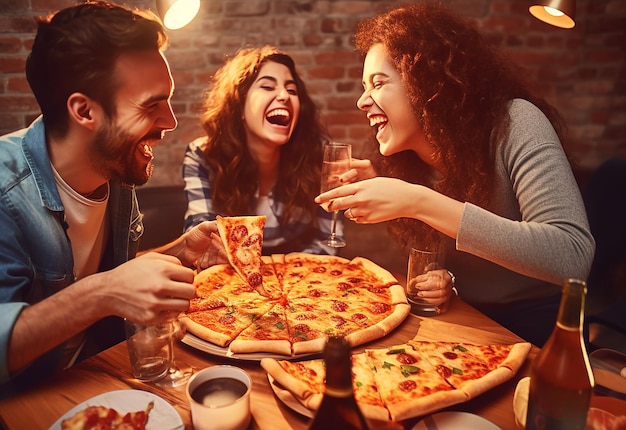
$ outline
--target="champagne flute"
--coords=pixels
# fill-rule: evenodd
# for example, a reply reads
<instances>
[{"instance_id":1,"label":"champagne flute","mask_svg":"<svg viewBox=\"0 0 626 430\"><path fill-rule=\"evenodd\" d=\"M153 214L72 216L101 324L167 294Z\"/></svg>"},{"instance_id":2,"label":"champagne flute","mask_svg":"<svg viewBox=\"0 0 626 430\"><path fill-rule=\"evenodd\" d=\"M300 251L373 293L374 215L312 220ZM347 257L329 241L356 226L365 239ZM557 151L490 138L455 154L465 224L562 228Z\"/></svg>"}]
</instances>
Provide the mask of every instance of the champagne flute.
<instances>
[{"instance_id":1,"label":"champagne flute","mask_svg":"<svg viewBox=\"0 0 626 430\"><path fill-rule=\"evenodd\" d=\"M340 186L339 176L350 169L351 151L351 145L340 143L329 143L324 145L324 152L322 169L321 190L322 193ZM338 248L346 246L346 242L336 235L336 226L338 214L338 210L334 210L333 215L331 233L328 239L324 243L329 246Z\"/></svg>"},{"instance_id":2,"label":"champagne flute","mask_svg":"<svg viewBox=\"0 0 626 430\"><path fill-rule=\"evenodd\" d=\"M174 338L181 338L184 334L184 329L177 319L173 319L168 322L169 326L170 367L164 377L155 382L155 384L161 387L170 388L177 387L186 383L190 378L193 373L193 368L185 362L175 362L174 357Z\"/></svg>"}]
</instances>

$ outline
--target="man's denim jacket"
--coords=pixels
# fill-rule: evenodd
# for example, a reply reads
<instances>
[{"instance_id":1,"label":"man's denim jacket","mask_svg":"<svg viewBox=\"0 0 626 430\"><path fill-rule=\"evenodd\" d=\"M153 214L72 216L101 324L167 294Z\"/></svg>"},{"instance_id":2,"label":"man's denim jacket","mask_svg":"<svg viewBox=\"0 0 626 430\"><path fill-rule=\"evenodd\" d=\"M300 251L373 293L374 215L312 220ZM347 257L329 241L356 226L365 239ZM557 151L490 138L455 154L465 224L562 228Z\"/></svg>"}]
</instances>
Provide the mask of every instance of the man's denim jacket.
<instances>
[{"instance_id":1,"label":"man's denim jacket","mask_svg":"<svg viewBox=\"0 0 626 430\"><path fill-rule=\"evenodd\" d=\"M11 375L7 368L8 345L16 319L24 308L54 294L74 282L72 247L66 232L68 226L65 221L64 208L55 183L46 144L44 124L40 116L28 128L0 137L0 398L5 397L29 384L57 371L64 344L59 346L43 356L16 375ZM114 267L134 257L143 228L134 187L111 180L108 207L111 228L104 257L99 270L103 271ZM124 339L123 322L120 318L109 317L90 327L87 333L86 353L94 353Z\"/></svg>"}]
</instances>

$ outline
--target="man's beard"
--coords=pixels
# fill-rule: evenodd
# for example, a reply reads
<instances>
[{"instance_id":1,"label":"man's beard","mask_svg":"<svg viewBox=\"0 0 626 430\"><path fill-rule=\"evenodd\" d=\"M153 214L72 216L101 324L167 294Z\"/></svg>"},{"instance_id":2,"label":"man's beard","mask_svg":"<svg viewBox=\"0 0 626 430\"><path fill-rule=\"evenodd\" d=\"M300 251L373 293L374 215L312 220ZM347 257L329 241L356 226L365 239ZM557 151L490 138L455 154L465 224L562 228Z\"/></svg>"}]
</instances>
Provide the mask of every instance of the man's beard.
<instances>
[{"instance_id":1,"label":"man's beard","mask_svg":"<svg viewBox=\"0 0 626 430\"><path fill-rule=\"evenodd\" d=\"M153 168L152 160L138 159L136 152L141 141L160 138L162 133L146 136L139 140L120 129L110 120L97 131L90 152L91 161L95 169L103 176L109 179L118 179L127 184L143 185L152 177Z\"/></svg>"}]
</instances>

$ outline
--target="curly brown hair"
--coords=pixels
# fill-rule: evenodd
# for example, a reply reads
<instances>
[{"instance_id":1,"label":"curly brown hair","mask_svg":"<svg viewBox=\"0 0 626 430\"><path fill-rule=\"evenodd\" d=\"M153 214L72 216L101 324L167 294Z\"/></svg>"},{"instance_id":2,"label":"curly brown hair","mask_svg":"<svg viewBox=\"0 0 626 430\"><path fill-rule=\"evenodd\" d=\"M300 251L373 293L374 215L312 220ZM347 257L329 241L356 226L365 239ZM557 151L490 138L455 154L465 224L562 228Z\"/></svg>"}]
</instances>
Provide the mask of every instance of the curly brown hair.
<instances>
[{"instance_id":1,"label":"curly brown hair","mask_svg":"<svg viewBox=\"0 0 626 430\"><path fill-rule=\"evenodd\" d=\"M447 6L434 3L423 3L403 6L360 22L355 35L355 46L364 56L374 44L382 44L402 78L414 113L419 122L439 164L446 166L442 179L434 186L427 181L430 169L413 151L406 151L386 157L374 155L372 161L381 175L396 177L413 183L427 185L450 197L485 207L490 201L494 170L495 147L507 136L509 125L508 105L513 98L524 98L539 107L550 120L563 142L564 125L557 111L543 99L535 95L512 62L490 45L480 34L475 24L454 14ZM390 231L402 246L418 243L422 246L435 247L440 234L422 222L412 219L401 218L389 222Z\"/></svg>"},{"instance_id":2,"label":"curly brown hair","mask_svg":"<svg viewBox=\"0 0 626 430\"><path fill-rule=\"evenodd\" d=\"M256 78L260 68L265 62L274 62L285 65L290 71L296 83L300 105L299 120L289 141L280 147L280 166L274 192L285 205L282 221L288 222L296 207L301 207L310 213L313 220L317 207L313 198L319 193L321 173L323 143L328 140L324 128L320 125L318 108L310 97L304 83L297 72L292 58L274 47L265 46L260 48L246 48L241 50L215 73L210 88L205 97L202 124L207 136L207 141L204 156L214 182L212 199L217 213L229 216L245 215L251 213L251 207L258 185L257 177L258 167L248 151L245 132L242 122L243 112L247 93Z\"/></svg>"}]
</instances>

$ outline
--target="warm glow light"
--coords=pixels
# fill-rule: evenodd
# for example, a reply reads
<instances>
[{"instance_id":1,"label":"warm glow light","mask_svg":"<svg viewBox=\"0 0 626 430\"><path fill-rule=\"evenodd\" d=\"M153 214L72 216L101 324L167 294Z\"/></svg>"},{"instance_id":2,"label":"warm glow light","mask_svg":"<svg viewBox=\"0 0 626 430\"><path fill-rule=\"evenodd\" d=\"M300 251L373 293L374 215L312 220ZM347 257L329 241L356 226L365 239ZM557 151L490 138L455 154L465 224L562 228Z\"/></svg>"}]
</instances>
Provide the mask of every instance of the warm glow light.
<instances>
[{"instance_id":1,"label":"warm glow light","mask_svg":"<svg viewBox=\"0 0 626 430\"><path fill-rule=\"evenodd\" d=\"M553 16L558 17L563 16L564 14L564 13L557 9L552 8L547 6L544 7L544 8L547 13Z\"/></svg>"},{"instance_id":2,"label":"warm glow light","mask_svg":"<svg viewBox=\"0 0 626 430\"><path fill-rule=\"evenodd\" d=\"M529 12L538 19L551 25L563 28L573 28L575 25L575 0L534 0L532 6L529 7Z\"/></svg>"},{"instance_id":3,"label":"warm glow light","mask_svg":"<svg viewBox=\"0 0 626 430\"><path fill-rule=\"evenodd\" d=\"M158 11L162 18L166 28L173 30L180 29L186 25L195 17L199 10L200 6L200 0L157 0L157 5Z\"/></svg>"}]
</instances>

